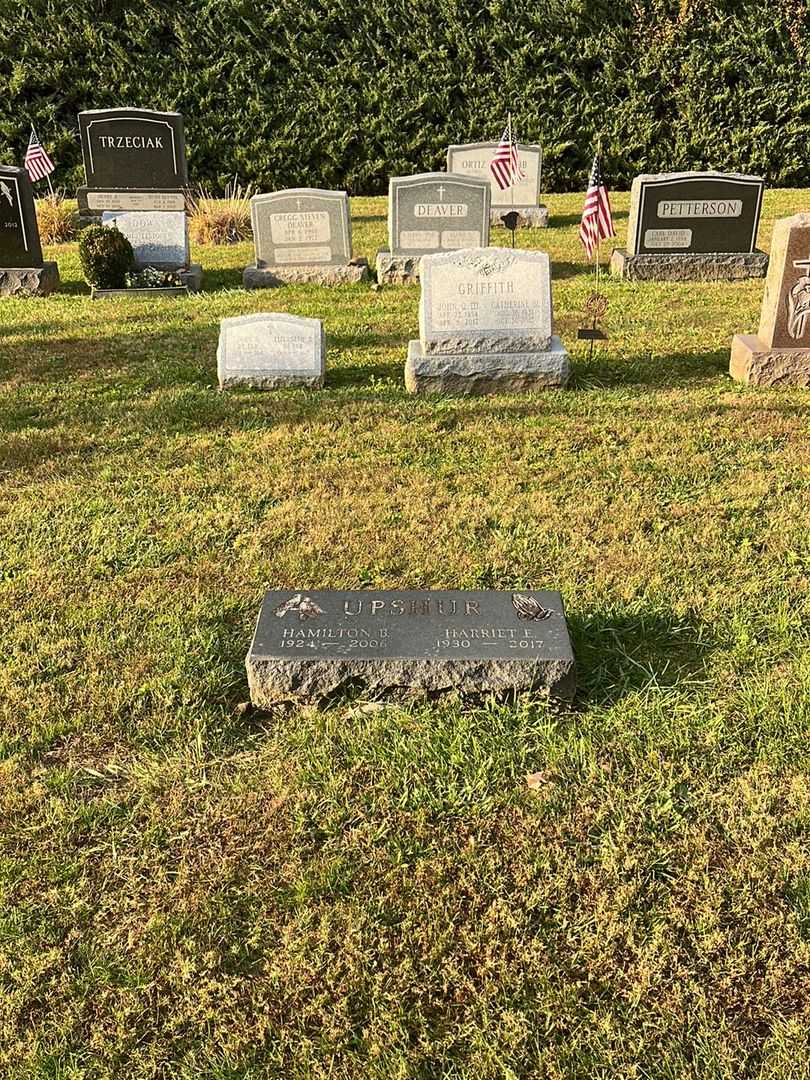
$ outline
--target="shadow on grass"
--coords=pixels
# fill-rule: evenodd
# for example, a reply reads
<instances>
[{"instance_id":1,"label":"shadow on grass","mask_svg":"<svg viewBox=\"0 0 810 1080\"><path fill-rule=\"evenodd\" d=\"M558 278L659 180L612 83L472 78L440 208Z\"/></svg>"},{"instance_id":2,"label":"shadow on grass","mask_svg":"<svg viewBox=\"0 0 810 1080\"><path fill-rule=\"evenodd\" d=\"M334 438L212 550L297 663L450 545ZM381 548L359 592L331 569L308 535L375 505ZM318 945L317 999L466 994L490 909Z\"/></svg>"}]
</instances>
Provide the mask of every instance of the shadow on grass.
<instances>
[{"instance_id":1,"label":"shadow on grass","mask_svg":"<svg viewBox=\"0 0 810 1080\"><path fill-rule=\"evenodd\" d=\"M713 381L720 375L727 374L730 354L726 349L689 354L682 353L664 357L636 356L618 359L602 348L594 348L593 357L588 357L588 342L578 342L572 353L574 375L572 387L583 391L624 387L648 388L665 390L685 385L696 385L707 380Z\"/></svg>"},{"instance_id":2,"label":"shadow on grass","mask_svg":"<svg viewBox=\"0 0 810 1080\"><path fill-rule=\"evenodd\" d=\"M581 222L581 214L565 214L555 213L550 206L549 228L561 228L573 226L578 226ZM614 222L625 220L629 218L629 211L617 211L613 210L612 215Z\"/></svg>"}]
</instances>

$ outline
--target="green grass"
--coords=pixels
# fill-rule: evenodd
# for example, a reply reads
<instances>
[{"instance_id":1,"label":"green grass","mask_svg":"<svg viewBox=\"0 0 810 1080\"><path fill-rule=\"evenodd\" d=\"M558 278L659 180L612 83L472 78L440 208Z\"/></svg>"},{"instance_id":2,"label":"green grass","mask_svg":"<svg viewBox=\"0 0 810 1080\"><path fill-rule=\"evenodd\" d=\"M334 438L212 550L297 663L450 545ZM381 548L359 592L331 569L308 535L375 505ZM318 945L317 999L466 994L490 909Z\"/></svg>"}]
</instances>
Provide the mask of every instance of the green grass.
<instances>
[{"instance_id":1,"label":"green grass","mask_svg":"<svg viewBox=\"0 0 810 1080\"><path fill-rule=\"evenodd\" d=\"M185 301L89 302L73 245L57 249L64 292L49 299L0 303L0 609L0 1075L6 1080L353 1078L388 1080L807 1077L810 1063L810 398L807 391L747 389L726 376L731 336L757 329L762 284L607 284L609 343L590 360L575 334L590 287L576 236L581 197L551 195L552 228L518 238L552 253L556 323L576 365L572 389L543 395L431 400L406 396L402 376L408 338L416 336L418 288L296 287L247 294L238 287L252 246L198 249L207 291ZM579 665L580 692L569 710L532 698L473 706L452 700L361 712L349 702L263 714L238 709L248 696L243 662L263 589L314 587L558 588L564 594ZM324 318L329 342L327 388L320 392L216 392L215 353L220 317L270 308ZM356 253L372 257L385 238L384 199L354 199ZM761 234L767 243L773 219L808 207L805 191L769 192ZM623 243L628 198L615 197ZM538 790L527 790L525 773L541 773Z\"/></svg>"}]
</instances>

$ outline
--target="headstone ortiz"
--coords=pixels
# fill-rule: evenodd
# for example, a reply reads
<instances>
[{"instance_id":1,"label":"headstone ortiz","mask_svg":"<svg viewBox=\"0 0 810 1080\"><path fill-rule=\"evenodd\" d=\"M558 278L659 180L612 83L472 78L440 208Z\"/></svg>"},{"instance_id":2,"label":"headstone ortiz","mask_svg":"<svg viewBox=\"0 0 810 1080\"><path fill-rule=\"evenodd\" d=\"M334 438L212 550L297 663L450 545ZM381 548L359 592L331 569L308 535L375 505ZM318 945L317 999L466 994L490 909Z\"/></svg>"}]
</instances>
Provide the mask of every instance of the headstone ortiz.
<instances>
[{"instance_id":1,"label":"headstone ortiz","mask_svg":"<svg viewBox=\"0 0 810 1080\"><path fill-rule=\"evenodd\" d=\"M732 343L730 374L736 380L750 384L772 386L790 385L810 387L810 213L802 213L775 222L758 335L736 335Z\"/></svg>"},{"instance_id":2,"label":"headstone ortiz","mask_svg":"<svg viewBox=\"0 0 810 1080\"><path fill-rule=\"evenodd\" d=\"M758 177L714 172L639 175L632 183L627 248L613 250L610 267L612 274L634 280L732 280L765 276L769 256L755 248L765 181Z\"/></svg>"},{"instance_id":3,"label":"headstone ortiz","mask_svg":"<svg viewBox=\"0 0 810 1080\"><path fill-rule=\"evenodd\" d=\"M328 285L365 281L368 277L367 259L352 257L351 225L349 199L346 192L306 188L300 188L253 196L251 200L251 215L256 262L243 272L243 284L246 289L272 287L288 283L311 282Z\"/></svg>"},{"instance_id":4,"label":"headstone ortiz","mask_svg":"<svg viewBox=\"0 0 810 1080\"><path fill-rule=\"evenodd\" d=\"M22 168L0 165L0 296L45 296L59 287L59 275L56 262L43 260L31 182L28 172Z\"/></svg>"},{"instance_id":5,"label":"headstone ortiz","mask_svg":"<svg viewBox=\"0 0 810 1080\"><path fill-rule=\"evenodd\" d=\"M405 177L395 177L390 179L388 213L389 249L378 252L376 263L378 280L382 283L418 282L422 255L473 247L486 247L489 242L490 212L490 185L485 179L453 177L443 173L428 173Z\"/></svg>"},{"instance_id":6,"label":"headstone ortiz","mask_svg":"<svg viewBox=\"0 0 810 1080\"><path fill-rule=\"evenodd\" d=\"M247 386L262 389L275 389L294 386L317 388L323 385L325 361L325 339L321 320L278 313L262 313L221 319L217 359L219 384L221 388Z\"/></svg>"},{"instance_id":7,"label":"headstone ortiz","mask_svg":"<svg viewBox=\"0 0 810 1080\"><path fill-rule=\"evenodd\" d=\"M270 707L284 700L318 701L349 682L361 681L369 692L421 689L427 691L455 690L471 694L544 689L554 698L571 699L575 690L575 661L559 592L415 591L356 591L268 592L264 598L246 664L252 702L259 707Z\"/></svg>"},{"instance_id":8,"label":"headstone ortiz","mask_svg":"<svg viewBox=\"0 0 810 1080\"><path fill-rule=\"evenodd\" d=\"M421 268L420 338L410 342L404 381L409 392L472 393L505 392L565 387L570 377L570 360L559 338L553 335L552 306L549 257L546 253L502 248L488 248L425 256Z\"/></svg>"},{"instance_id":9,"label":"headstone ortiz","mask_svg":"<svg viewBox=\"0 0 810 1080\"><path fill-rule=\"evenodd\" d=\"M497 183L489 168L499 144L494 142L451 145L447 152L447 173L468 177L482 178L490 182L491 196L491 225L502 225L502 216L510 211L517 212L517 228L544 228L548 226L548 207L538 204L539 200L542 171L542 148L536 144L517 144L520 168L523 176L510 188L503 190Z\"/></svg>"}]
</instances>

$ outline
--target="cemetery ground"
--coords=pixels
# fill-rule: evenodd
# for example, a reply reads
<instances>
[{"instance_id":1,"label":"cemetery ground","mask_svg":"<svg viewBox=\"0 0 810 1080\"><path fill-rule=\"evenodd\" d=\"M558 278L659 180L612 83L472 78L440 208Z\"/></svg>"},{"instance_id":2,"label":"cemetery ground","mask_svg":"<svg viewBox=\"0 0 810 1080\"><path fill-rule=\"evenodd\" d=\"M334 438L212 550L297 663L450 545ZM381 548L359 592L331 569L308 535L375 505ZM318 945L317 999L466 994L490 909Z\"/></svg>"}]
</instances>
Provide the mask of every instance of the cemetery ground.
<instances>
[{"instance_id":1,"label":"cemetery ground","mask_svg":"<svg viewBox=\"0 0 810 1080\"><path fill-rule=\"evenodd\" d=\"M592 283L576 236L582 196L548 196L553 227L518 235L518 242L551 252L556 325L575 362L572 388L536 395L437 400L407 396L402 379L408 339L416 336L419 287L304 286L248 293L239 288L253 245L195 249L206 291L190 299L91 301L80 277L75 244L46 249L58 261L64 290L48 299L0 303L0 597L4 659L0 669L0 1074L5 1078L342 1078L805 1077L810 1047L810 596L810 398L807 390L745 388L727 377L731 335L757 331L763 283L636 284L605 279L610 340L590 358L575 336ZM553 588L563 592L579 667L576 702L419 700L372 708L363 696L271 713L248 711L244 658L265 588ZM329 346L323 391L216 391L218 319L267 309L324 318ZM355 252L372 260L385 240L385 199L353 199ZM808 207L805 191L768 192L759 236L767 243L774 219ZM628 197L613 197L623 245Z\"/></svg>"}]
</instances>

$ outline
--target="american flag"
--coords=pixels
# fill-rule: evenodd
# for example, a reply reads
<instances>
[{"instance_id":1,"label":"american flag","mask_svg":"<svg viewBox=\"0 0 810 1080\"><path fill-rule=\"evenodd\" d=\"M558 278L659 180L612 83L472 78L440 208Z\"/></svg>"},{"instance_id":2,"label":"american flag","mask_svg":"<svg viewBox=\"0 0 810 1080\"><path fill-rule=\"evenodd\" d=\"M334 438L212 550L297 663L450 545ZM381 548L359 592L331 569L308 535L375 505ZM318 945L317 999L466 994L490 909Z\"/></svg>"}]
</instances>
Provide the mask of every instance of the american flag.
<instances>
[{"instance_id":1,"label":"american flag","mask_svg":"<svg viewBox=\"0 0 810 1080\"><path fill-rule=\"evenodd\" d=\"M582 243L589 259L593 257L593 254L601 240L615 235L608 191L602 178L599 155L594 158L585 200L579 234Z\"/></svg>"},{"instance_id":2,"label":"american flag","mask_svg":"<svg viewBox=\"0 0 810 1080\"><path fill-rule=\"evenodd\" d=\"M24 161L24 165L33 183L44 178L54 171L55 166L40 142L32 125L29 142Z\"/></svg>"},{"instance_id":3,"label":"american flag","mask_svg":"<svg viewBox=\"0 0 810 1080\"><path fill-rule=\"evenodd\" d=\"M506 190L525 177L520 165L518 148L512 134L511 115L510 116L490 166L490 170L496 182L501 190Z\"/></svg>"}]
</instances>

